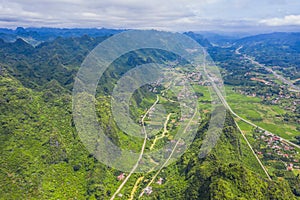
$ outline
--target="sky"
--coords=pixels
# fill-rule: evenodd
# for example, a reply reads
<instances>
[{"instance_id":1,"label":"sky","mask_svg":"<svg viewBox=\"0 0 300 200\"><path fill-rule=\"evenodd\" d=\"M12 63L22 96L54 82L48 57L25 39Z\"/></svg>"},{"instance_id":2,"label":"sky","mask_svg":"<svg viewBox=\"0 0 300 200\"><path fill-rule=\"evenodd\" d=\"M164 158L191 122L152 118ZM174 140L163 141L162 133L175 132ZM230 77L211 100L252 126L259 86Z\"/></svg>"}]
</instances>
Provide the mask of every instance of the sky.
<instances>
[{"instance_id":1,"label":"sky","mask_svg":"<svg viewBox=\"0 0 300 200\"><path fill-rule=\"evenodd\" d=\"M0 27L14 28L19 26L28 27L58 27L71 28L75 27L86 28L94 27L140 29L153 29L173 31L192 31L215 30L224 31L237 30L241 31L254 30L300 30L300 0L164 0L77 0L25 0L0 0Z\"/></svg>"}]
</instances>

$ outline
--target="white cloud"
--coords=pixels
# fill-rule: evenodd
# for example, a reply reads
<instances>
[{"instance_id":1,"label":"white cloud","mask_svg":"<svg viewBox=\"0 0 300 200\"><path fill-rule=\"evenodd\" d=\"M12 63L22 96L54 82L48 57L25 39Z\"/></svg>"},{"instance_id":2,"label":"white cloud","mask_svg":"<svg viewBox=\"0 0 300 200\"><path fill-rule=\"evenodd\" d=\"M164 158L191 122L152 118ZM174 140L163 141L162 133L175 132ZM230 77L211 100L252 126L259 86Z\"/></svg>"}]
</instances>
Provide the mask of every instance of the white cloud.
<instances>
[{"instance_id":1,"label":"white cloud","mask_svg":"<svg viewBox=\"0 0 300 200\"><path fill-rule=\"evenodd\" d=\"M290 15L286 16L282 18L276 18L264 19L260 21L260 23L265 24L269 26L287 26L300 25L300 15Z\"/></svg>"},{"instance_id":2,"label":"white cloud","mask_svg":"<svg viewBox=\"0 0 300 200\"><path fill-rule=\"evenodd\" d=\"M278 4L270 0L255 1L249 0L171 0L168 1L156 0L142 1L144 0L92 0L88 1L84 0L26 0L1 0L0 9L0 26L13 28L19 26L31 27L34 26L38 27L42 26L55 27L96 27L119 28L154 28L164 30L194 30L226 28L230 27L256 25L262 19L273 19L275 16L279 18L289 14L299 14L300 0L277 0ZM282 13L277 13L280 7Z\"/></svg>"}]
</instances>

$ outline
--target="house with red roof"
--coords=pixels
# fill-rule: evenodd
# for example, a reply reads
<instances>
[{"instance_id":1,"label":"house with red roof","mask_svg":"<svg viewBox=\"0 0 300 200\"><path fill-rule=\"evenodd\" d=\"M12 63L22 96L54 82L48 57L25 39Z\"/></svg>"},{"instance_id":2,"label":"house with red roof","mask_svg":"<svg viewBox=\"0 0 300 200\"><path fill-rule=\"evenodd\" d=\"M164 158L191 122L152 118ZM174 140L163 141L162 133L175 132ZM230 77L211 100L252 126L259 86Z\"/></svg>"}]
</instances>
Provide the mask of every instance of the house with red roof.
<instances>
[{"instance_id":1,"label":"house with red roof","mask_svg":"<svg viewBox=\"0 0 300 200\"><path fill-rule=\"evenodd\" d=\"M123 173L122 173L116 178L120 181L123 180L125 178L125 174Z\"/></svg>"}]
</instances>

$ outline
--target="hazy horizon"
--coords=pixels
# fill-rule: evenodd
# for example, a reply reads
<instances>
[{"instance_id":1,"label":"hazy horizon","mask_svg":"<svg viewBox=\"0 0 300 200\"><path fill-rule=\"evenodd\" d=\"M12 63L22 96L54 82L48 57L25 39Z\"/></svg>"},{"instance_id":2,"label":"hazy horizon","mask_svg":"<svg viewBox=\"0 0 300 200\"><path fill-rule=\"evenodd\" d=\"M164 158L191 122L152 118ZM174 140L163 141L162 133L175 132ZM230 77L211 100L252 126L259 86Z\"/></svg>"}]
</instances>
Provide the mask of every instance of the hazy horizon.
<instances>
[{"instance_id":1,"label":"hazy horizon","mask_svg":"<svg viewBox=\"0 0 300 200\"><path fill-rule=\"evenodd\" d=\"M30 0L25 2L21 0L13 0L11 1L3 0L0 6L0 27L8 28L25 27L41 27L64 28L99 28L103 27L111 29L151 29L171 31L191 31L234 32L264 32L287 31L300 31L300 1L294 0L279 0L275 1L267 0L262 1L238 0L206 0L200 1L192 0L187 2L180 0L174 0L172 2L162 2L158 0L154 0L150 2L146 2L135 0L118 0L95 2L97 1L87 2L80 0L46 0L42 2L34 0Z\"/></svg>"}]
</instances>

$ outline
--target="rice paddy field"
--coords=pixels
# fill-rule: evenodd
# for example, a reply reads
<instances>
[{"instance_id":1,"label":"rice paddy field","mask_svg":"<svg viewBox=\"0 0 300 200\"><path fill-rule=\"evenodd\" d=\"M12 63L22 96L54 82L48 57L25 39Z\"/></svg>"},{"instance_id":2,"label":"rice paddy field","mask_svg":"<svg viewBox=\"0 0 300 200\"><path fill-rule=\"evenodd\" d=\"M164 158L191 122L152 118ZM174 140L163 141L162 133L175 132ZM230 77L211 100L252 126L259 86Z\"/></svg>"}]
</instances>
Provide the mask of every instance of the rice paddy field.
<instances>
[{"instance_id":1,"label":"rice paddy field","mask_svg":"<svg viewBox=\"0 0 300 200\"><path fill-rule=\"evenodd\" d=\"M283 116L285 113L290 112L285 110L281 108L277 105L265 105L259 97L252 97L239 94L233 91L231 87L226 87L226 99L228 103L231 107L233 111L243 118L244 118L269 131L286 139L293 140L295 135L296 136L300 134L298 130L296 129L300 127L300 124L285 122Z\"/></svg>"}]
</instances>

